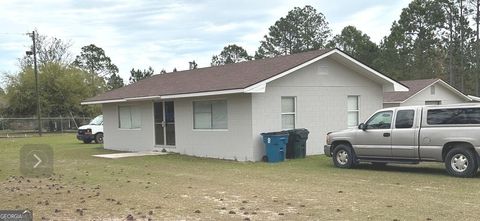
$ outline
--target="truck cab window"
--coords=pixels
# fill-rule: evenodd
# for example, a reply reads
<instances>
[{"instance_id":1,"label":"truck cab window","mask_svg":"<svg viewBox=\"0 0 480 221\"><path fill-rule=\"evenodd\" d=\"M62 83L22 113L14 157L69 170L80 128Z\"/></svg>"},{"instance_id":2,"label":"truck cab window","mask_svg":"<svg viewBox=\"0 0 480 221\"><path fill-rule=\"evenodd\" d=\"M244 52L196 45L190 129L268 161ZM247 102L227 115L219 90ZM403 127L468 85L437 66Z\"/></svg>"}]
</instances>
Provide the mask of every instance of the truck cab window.
<instances>
[{"instance_id":1,"label":"truck cab window","mask_svg":"<svg viewBox=\"0 0 480 221\"><path fill-rule=\"evenodd\" d=\"M414 117L414 110L398 110L397 113L395 123L395 128L411 128L413 127Z\"/></svg>"},{"instance_id":2,"label":"truck cab window","mask_svg":"<svg viewBox=\"0 0 480 221\"><path fill-rule=\"evenodd\" d=\"M392 116L393 111L382 111L384 112L379 112L377 113L368 120L366 124L367 125L367 129L386 129L391 128Z\"/></svg>"}]
</instances>

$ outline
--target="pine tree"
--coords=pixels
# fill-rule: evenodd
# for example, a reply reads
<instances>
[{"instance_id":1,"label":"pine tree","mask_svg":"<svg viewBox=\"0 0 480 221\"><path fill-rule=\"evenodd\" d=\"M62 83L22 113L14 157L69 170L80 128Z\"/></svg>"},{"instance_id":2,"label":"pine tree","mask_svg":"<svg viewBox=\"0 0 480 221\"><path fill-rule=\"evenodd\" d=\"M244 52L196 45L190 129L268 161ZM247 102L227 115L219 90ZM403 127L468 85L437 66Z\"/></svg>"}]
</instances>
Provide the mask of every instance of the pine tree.
<instances>
[{"instance_id":1,"label":"pine tree","mask_svg":"<svg viewBox=\"0 0 480 221\"><path fill-rule=\"evenodd\" d=\"M215 55L212 57L211 66L216 66L245 61L251 60L253 58L249 55L248 55L247 51L240 46L234 44L232 45L225 46L219 55Z\"/></svg>"},{"instance_id":2,"label":"pine tree","mask_svg":"<svg viewBox=\"0 0 480 221\"><path fill-rule=\"evenodd\" d=\"M292 10L288 12L287 16L280 18L274 25L270 26L268 35L264 35L264 40L260 41L261 45L255 54L256 59L260 58L271 57L290 54L319 49L324 47L331 32L324 15L311 6L308 5L302 8L296 7Z\"/></svg>"}]
</instances>

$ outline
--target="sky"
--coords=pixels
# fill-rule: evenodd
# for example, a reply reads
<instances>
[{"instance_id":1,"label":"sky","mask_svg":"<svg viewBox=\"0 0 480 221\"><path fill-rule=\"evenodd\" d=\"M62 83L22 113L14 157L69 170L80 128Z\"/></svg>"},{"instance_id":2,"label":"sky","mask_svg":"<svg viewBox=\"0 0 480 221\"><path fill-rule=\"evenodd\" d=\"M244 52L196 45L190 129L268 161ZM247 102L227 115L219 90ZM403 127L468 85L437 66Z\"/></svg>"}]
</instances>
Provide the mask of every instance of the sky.
<instances>
[{"instance_id":1,"label":"sky","mask_svg":"<svg viewBox=\"0 0 480 221\"><path fill-rule=\"evenodd\" d=\"M371 37L372 41L379 43L384 36L388 35L392 23L399 18L402 9L408 5L411 0L335 0L247 0L243 1L197 0L38 0L0 0L0 73L18 73L18 58L23 56L31 44L31 40L25 33L37 29L40 34L58 38L72 43L71 52L74 56L79 54L82 46L93 44L104 49L106 53L119 68L121 76L127 81L132 68L139 69L146 69L151 65L157 74L163 69L169 72L176 68L180 70L188 69L188 62L195 60L199 67L209 66L212 56L220 53L224 46L231 44L240 45L253 55L267 31L269 27L295 7L312 6L325 15L333 34L338 34L346 25L352 25Z\"/></svg>"}]
</instances>

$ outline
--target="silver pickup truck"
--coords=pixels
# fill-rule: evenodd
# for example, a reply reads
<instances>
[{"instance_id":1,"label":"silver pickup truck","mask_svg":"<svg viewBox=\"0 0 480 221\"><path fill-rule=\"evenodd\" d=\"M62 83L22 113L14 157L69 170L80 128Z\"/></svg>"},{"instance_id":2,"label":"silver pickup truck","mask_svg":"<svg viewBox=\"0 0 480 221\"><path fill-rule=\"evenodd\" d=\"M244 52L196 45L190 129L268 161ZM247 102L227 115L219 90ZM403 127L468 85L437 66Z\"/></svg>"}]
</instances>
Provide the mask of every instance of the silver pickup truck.
<instances>
[{"instance_id":1,"label":"silver pickup truck","mask_svg":"<svg viewBox=\"0 0 480 221\"><path fill-rule=\"evenodd\" d=\"M461 177L472 177L476 175L480 158L480 104L460 104L456 105L418 106L389 108L383 109L376 112L357 128L328 133L324 150L326 155L333 158L334 165L341 168L350 168L361 162L370 162L375 165L384 165L388 163L417 163L424 161L444 162L447 172L451 175Z\"/></svg>"}]
</instances>

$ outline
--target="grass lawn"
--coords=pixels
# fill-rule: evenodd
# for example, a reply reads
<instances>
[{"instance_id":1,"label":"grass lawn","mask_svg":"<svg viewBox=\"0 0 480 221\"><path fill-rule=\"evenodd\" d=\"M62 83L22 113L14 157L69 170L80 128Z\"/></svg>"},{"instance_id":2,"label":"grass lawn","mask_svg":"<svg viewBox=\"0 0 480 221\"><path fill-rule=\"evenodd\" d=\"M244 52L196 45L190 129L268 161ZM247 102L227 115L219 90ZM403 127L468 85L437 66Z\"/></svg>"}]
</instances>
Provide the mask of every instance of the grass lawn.
<instances>
[{"instance_id":1,"label":"grass lawn","mask_svg":"<svg viewBox=\"0 0 480 221\"><path fill-rule=\"evenodd\" d=\"M330 158L315 156L277 164L257 163L247 163L190 157L174 154L170 155L112 159L93 158L93 154L111 153L100 145L79 143L72 134L28 138L0 139L0 209L33 209L35 219L62 220L68 219L83 220L101 219L124 220L130 213L135 219L172 220L243 220L248 218L252 220L367 220L478 220L480 215L480 178L466 179L449 177L444 170L443 164L431 163L416 165L388 166L384 168L375 168L367 164L348 170L334 168ZM19 169L19 149L25 144L50 144L54 150L54 176L47 178L22 178Z\"/></svg>"}]
</instances>

